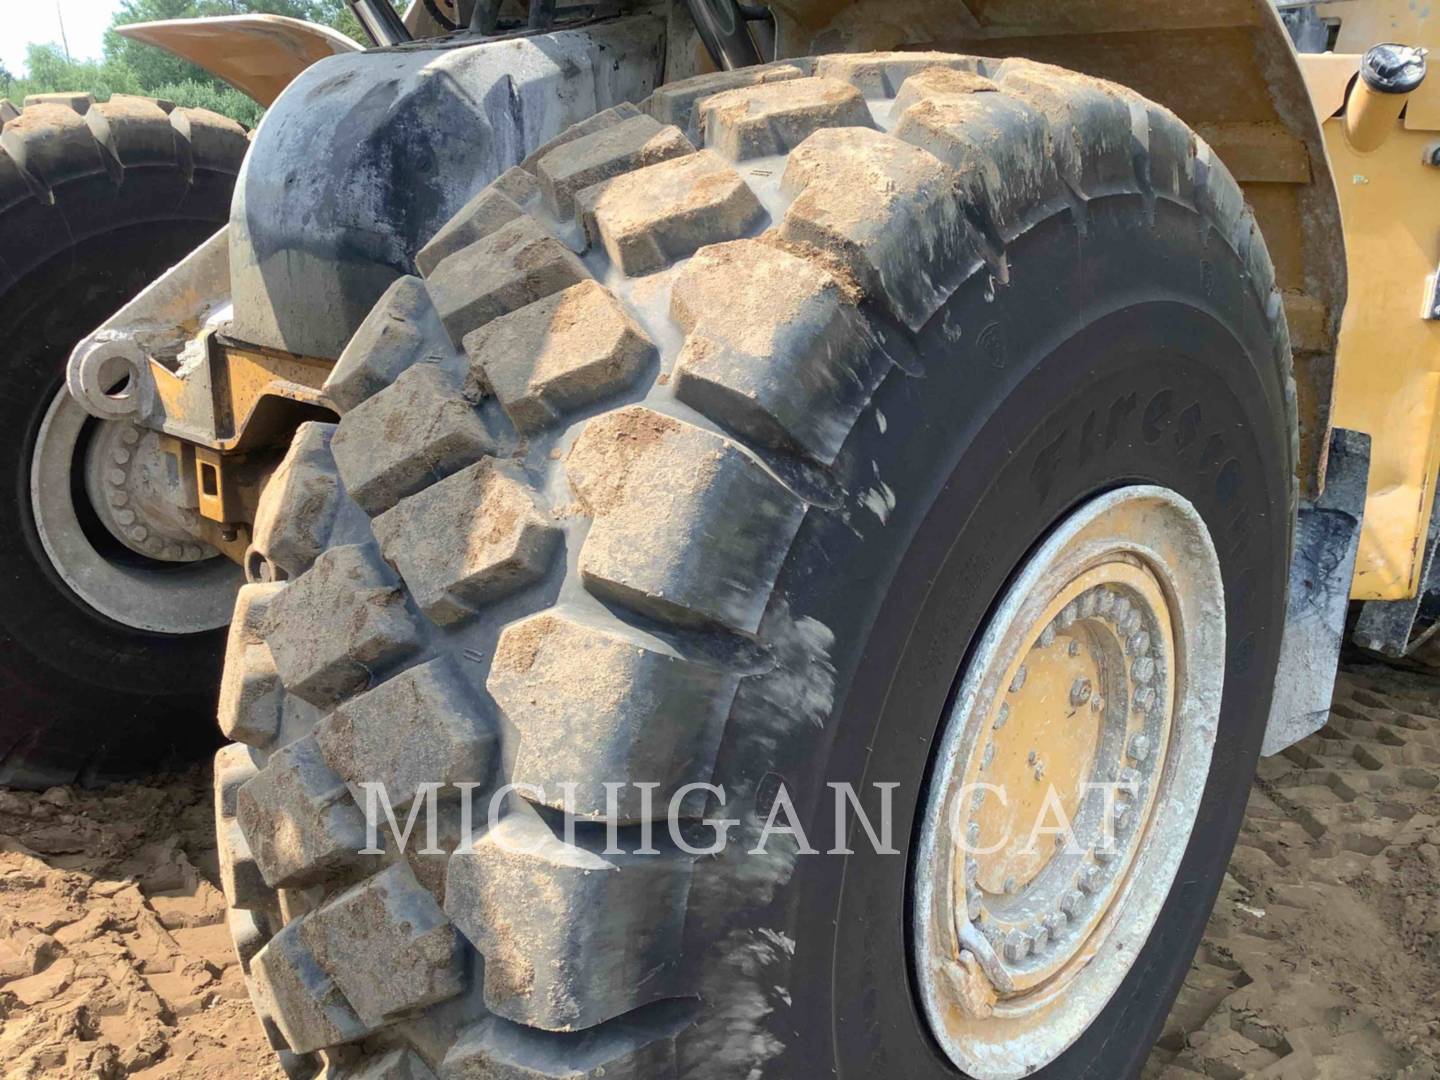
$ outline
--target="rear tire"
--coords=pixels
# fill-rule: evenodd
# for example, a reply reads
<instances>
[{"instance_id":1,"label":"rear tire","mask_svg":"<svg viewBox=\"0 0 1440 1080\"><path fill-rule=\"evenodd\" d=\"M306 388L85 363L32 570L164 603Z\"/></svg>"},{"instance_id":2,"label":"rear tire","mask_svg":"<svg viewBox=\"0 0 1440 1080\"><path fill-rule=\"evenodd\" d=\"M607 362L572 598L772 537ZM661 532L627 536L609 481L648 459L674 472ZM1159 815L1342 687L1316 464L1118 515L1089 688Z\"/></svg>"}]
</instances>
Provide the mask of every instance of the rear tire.
<instances>
[{"instance_id":1,"label":"rear tire","mask_svg":"<svg viewBox=\"0 0 1440 1080\"><path fill-rule=\"evenodd\" d=\"M0 429L8 433L0 452L8 507L0 519L0 550L6 553L0 578L0 691L6 704L0 720L0 785L36 787L133 775L196 757L214 744L208 723L223 650L223 630L180 636L135 630L99 613L68 587L48 555L36 529L31 490L32 460L43 418L63 389L65 365L75 343L227 221L231 190L249 141L240 125L216 114L126 96L98 105L77 94L72 104L34 104L6 123L0 139L0 308L4 309L6 343L0 363L5 390L0 406Z\"/></svg>"},{"instance_id":2,"label":"rear tire","mask_svg":"<svg viewBox=\"0 0 1440 1080\"><path fill-rule=\"evenodd\" d=\"M1214 537L1225 596L1224 696L1215 706L1213 763L1175 882L1122 987L1090 1026L1037 1076L1125 1076L1137 1072L1189 965L1236 834L1263 731L1282 625L1296 454L1289 340L1265 245L1230 174L1171 113L1121 88L1034 63L899 52L792 62L693 79L661 89L643 108L601 113L498 179L446 226L360 328L329 382L341 423L303 428L291 455L313 480L271 487L261 512L295 524L277 583L243 589L227 658L221 725L244 744L222 750L216 775L222 857L253 997L277 1048L325 1056L347 1076L958 1076L926 1026L909 957L911 858L875 854L854 829L851 856L747 855L783 785L815 849L832 847L832 781L854 784L878 823L878 782L895 783L893 835L902 852L914 845L940 725L972 648L1015 570L1073 508L1117 487L1155 484L1183 497ZM539 785L461 854L363 856L358 784L379 781L401 801L422 781L479 784L476 812L503 783ZM627 788L614 807L629 839L690 781L722 784L736 825L724 854L696 859L659 833L657 854L604 856L605 782L656 784L650 806ZM574 851L554 842L563 783L581 822ZM441 847L455 845L455 788L444 799Z\"/></svg>"}]
</instances>

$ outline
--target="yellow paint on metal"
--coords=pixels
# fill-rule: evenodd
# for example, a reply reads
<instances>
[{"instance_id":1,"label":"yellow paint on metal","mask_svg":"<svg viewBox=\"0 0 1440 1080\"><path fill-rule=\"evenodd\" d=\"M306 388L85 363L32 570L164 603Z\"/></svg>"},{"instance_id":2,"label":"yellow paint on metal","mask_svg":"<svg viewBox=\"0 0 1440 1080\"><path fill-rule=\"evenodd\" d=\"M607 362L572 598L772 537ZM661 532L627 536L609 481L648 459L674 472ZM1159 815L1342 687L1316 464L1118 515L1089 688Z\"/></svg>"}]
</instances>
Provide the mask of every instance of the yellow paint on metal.
<instances>
[{"instance_id":1,"label":"yellow paint on metal","mask_svg":"<svg viewBox=\"0 0 1440 1080\"><path fill-rule=\"evenodd\" d=\"M1174 631L1165 594L1150 571L1123 557L1093 567L1067 584L1021 637L1022 645L1003 676L1009 690L990 712L988 730L978 741L967 773L970 785L991 785L970 819L978 826L973 848L979 887L990 894L1005 895L1025 888L1050 862L1058 849L1048 841L1075 822L1089 785L1106 781L1094 774L1107 719L1117 706L1128 717L1123 733L1108 733L1122 747L1145 729L1145 716L1128 708L1136 687L1129 670L1127 643L1104 617L1082 617L1063 627L1060 613L1096 587L1111 586L1132 594L1154 617L1160 639L1152 644L1163 657L1175 656ZM1176 673L1165 664L1159 694L1166 707L1162 735L1152 752L1162 761L1167 750ZM1105 911L1097 907L1089 916L1097 925ZM1141 820L1148 818L1149 805L1141 809Z\"/></svg>"},{"instance_id":2,"label":"yellow paint on metal","mask_svg":"<svg viewBox=\"0 0 1440 1080\"><path fill-rule=\"evenodd\" d=\"M360 46L346 36L327 27L284 16L257 14L137 23L117 28L118 34L162 48L225 80L267 108L292 80L313 63L330 56L359 50Z\"/></svg>"},{"instance_id":3,"label":"yellow paint on metal","mask_svg":"<svg viewBox=\"0 0 1440 1080\"><path fill-rule=\"evenodd\" d=\"M1344 116L1336 113L1336 87L1348 85L1361 60L1357 54L1300 57L1324 128L1340 196L1349 266L1350 295L1341 332L1333 414L1335 424L1372 435L1370 483L1352 598L1397 600L1415 595L1440 461L1440 322L1423 318L1432 278L1440 262L1440 169L1423 163L1423 151L1436 141L1434 134L1409 128L1402 120L1390 120L1391 133L1375 151L1363 152L1347 136ZM1421 45L1414 32L1440 33L1440 22L1411 21L1409 33L1377 16L1396 5L1344 4L1322 8L1348 13L1341 40L1359 35L1363 13L1376 36L1361 49L1382 39ZM1440 88L1440 76L1426 80Z\"/></svg>"}]
</instances>

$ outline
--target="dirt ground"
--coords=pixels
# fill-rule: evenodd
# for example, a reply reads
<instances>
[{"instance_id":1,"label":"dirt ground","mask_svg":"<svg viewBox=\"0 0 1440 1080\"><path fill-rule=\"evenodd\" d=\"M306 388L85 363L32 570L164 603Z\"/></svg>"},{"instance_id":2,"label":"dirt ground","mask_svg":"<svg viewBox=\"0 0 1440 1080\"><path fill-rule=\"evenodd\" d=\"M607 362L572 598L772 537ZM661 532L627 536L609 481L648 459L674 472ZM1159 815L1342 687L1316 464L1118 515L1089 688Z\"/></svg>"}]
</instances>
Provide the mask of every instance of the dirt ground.
<instances>
[{"instance_id":1,"label":"dirt ground","mask_svg":"<svg viewBox=\"0 0 1440 1080\"><path fill-rule=\"evenodd\" d=\"M1282 756L1262 763L1242 836L1208 933L1145 1074L1148 1080L1259 1078L1440 1078L1440 688L1430 679L1360 666L1341 679L1329 728ZM267 1080L282 1077L250 1008L229 939L217 878L208 769L95 791L0 792L0 1070L6 1078L144 1077Z\"/></svg>"}]
</instances>

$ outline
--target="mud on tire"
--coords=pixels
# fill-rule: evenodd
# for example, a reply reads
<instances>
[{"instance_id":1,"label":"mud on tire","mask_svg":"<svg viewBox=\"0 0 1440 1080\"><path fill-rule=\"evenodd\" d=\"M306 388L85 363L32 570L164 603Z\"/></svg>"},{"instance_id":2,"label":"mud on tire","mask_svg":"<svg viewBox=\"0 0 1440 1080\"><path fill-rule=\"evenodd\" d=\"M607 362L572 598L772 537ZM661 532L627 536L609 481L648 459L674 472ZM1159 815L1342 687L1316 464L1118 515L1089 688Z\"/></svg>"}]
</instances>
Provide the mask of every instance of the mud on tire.
<instances>
[{"instance_id":1,"label":"mud on tire","mask_svg":"<svg viewBox=\"0 0 1440 1080\"><path fill-rule=\"evenodd\" d=\"M331 1063L345 1077L729 1076L847 1072L945 1076L906 987L902 920L854 940L853 910L880 918L904 903L904 860L873 870L874 898L840 881L845 859L743 856L783 779L809 822L829 814L825 779L862 780L871 743L897 767L902 840L923 783L929 744L968 639L1023 550L1079 498L1130 477L1188 487L1222 542L1236 653L1217 755L1227 776L1213 783L1192 854L1143 994L1132 987L1054 1074L1136 1069L1194 949L1244 805L1278 641L1296 433L1288 335L1265 246L1230 174L1171 113L1121 88L1030 62L905 53L798 60L688 80L577 125L489 185L443 228L360 327L326 385L343 418L302 428L260 515L258 583L244 588L231 631L219 720L235 745L217 759L225 881L257 1009L297 1073ZM534 787L464 854L363 856L363 782L409 795L419 782L478 783L477 808L506 783ZM657 829L656 855L605 856L605 781L630 784L612 811L627 836L690 782L723 783L737 827L725 856L695 859ZM947 585L957 613L915 639L943 552L970 552ZM872 731L896 671L909 671L909 730ZM1216 474L1233 457L1244 466L1245 526ZM582 822L573 847L555 840L564 782ZM929 676L896 653L934 634ZM444 848L459 834L454 787L443 792ZM1181 361L1190 333L1224 360Z\"/></svg>"}]
</instances>

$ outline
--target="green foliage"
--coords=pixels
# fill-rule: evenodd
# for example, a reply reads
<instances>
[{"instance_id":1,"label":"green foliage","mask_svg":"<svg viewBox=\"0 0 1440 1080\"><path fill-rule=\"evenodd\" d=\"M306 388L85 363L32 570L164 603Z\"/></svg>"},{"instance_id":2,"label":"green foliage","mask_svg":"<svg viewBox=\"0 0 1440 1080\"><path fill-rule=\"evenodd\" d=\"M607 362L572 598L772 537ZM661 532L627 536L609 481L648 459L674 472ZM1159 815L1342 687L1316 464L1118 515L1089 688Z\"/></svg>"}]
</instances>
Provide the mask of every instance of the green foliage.
<instances>
[{"instance_id":1,"label":"green foliage","mask_svg":"<svg viewBox=\"0 0 1440 1080\"><path fill-rule=\"evenodd\" d=\"M27 50L27 74L17 78L0 66L0 95L20 104L26 95L47 92L86 91L102 102L115 93L136 94L167 99L178 105L208 108L254 127L263 111L255 101L191 64L159 48L123 38L113 28L139 22L225 15L262 13L283 15L326 25L363 42L363 32L345 0L123 0L105 36L103 60L71 62L57 44L31 44Z\"/></svg>"}]
</instances>

